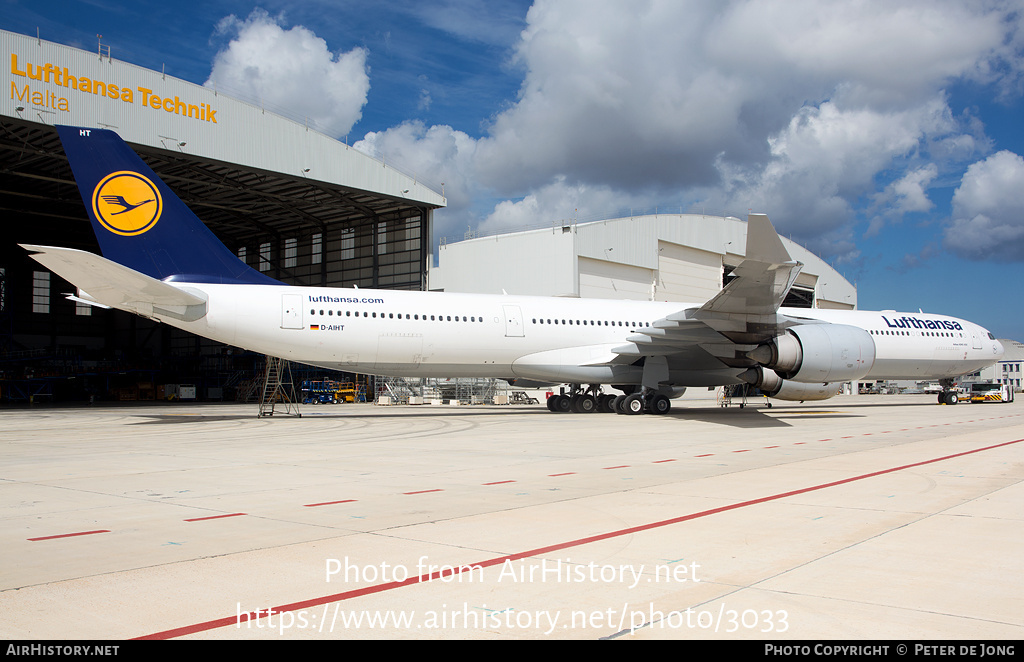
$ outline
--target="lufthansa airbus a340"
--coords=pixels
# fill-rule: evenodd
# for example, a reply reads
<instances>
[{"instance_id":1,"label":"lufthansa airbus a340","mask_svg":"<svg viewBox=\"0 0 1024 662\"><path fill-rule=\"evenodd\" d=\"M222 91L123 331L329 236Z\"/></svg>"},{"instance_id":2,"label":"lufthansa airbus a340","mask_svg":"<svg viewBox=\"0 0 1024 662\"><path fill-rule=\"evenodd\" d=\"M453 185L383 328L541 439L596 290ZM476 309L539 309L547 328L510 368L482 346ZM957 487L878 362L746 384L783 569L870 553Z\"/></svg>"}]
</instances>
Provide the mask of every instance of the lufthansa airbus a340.
<instances>
[{"instance_id":1,"label":"lufthansa airbus a340","mask_svg":"<svg viewBox=\"0 0 1024 662\"><path fill-rule=\"evenodd\" d=\"M671 399L688 387L747 385L780 400L822 400L835 395L841 383L853 380L904 379L941 381L940 402L953 402L952 379L992 364L1002 356L1003 348L988 330L965 320L936 314L780 308L802 265L792 260L766 215L749 216L745 259L734 271L735 278L707 302L695 304L287 286L247 266L227 249L116 133L108 130L57 127L104 257L68 248L26 245L33 258L77 287L79 300L128 311L224 343L297 362L358 373L412 377L493 377L520 383L569 384L569 393L548 399L551 411L614 411L625 414L668 413ZM603 384L623 391L617 397L602 391Z\"/></svg>"}]
</instances>

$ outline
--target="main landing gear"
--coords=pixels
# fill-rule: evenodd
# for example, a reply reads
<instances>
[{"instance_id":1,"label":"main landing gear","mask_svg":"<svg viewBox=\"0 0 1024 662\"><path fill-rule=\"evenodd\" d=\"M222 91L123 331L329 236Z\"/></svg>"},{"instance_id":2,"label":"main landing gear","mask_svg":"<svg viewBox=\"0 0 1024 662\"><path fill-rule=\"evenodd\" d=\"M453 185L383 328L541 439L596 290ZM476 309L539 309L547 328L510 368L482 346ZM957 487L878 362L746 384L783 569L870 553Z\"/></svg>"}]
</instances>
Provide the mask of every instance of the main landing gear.
<instances>
[{"instance_id":1,"label":"main landing gear","mask_svg":"<svg viewBox=\"0 0 1024 662\"><path fill-rule=\"evenodd\" d=\"M644 389L640 391L616 396L602 393L600 385L592 385L585 389L578 385L570 385L569 393L559 393L548 398L547 408L554 413L593 413L614 413L624 415L637 415L647 413L661 415L669 413L671 406L671 400L665 395L649 389Z\"/></svg>"}]
</instances>

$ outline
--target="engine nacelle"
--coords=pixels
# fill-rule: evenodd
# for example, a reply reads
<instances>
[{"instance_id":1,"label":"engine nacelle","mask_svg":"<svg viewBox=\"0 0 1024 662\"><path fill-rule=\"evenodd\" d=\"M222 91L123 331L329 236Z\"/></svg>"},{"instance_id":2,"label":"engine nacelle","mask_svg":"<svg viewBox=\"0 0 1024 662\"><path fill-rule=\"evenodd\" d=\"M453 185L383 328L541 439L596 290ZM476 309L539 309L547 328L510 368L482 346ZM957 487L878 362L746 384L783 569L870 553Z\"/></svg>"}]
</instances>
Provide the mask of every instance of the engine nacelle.
<instances>
[{"instance_id":1,"label":"engine nacelle","mask_svg":"<svg viewBox=\"0 0 1024 662\"><path fill-rule=\"evenodd\" d=\"M816 401L825 400L834 397L838 393L840 386L836 384L802 383L789 381L784 381L778 392L769 396L775 399L790 401Z\"/></svg>"},{"instance_id":2,"label":"engine nacelle","mask_svg":"<svg viewBox=\"0 0 1024 662\"><path fill-rule=\"evenodd\" d=\"M774 371L759 367L750 369L741 374L740 378L758 388L769 397L781 400L792 401L818 401L828 399L836 395L839 390L839 384L819 383L803 383L784 380Z\"/></svg>"},{"instance_id":3,"label":"engine nacelle","mask_svg":"<svg viewBox=\"0 0 1024 662\"><path fill-rule=\"evenodd\" d=\"M766 367L774 370L784 379L808 384L852 381L864 377L872 368L875 358L875 345L870 334L861 328L847 325L825 324L810 324L791 327L785 335L780 336L748 353L749 357Z\"/></svg>"},{"instance_id":4,"label":"engine nacelle","mask_svg":"<svg viewBox=\"0 0 1024 662\"><path fill-rule=\"evenodd\" d=\"M671 399L676 399L683 396L688 388L684 386L663 386L657 389L658 393L662 394Z\"/></svg>"}]
</instances>

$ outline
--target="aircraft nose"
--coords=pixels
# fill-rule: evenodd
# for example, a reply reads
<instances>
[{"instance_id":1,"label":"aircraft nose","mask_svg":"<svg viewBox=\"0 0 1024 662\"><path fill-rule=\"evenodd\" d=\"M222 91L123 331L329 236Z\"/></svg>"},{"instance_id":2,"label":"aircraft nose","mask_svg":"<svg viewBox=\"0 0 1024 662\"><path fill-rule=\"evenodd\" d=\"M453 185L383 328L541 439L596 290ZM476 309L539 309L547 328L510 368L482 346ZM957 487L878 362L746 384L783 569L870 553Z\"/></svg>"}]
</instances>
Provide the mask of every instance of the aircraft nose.
<instances>
[{"instance_id":1,"label":"aircraft nose","mask_svg":"<svg viewBox=\"0 0 1024 662\"><path fill-rule=\"evenodd\" d=\"M1005 350L1002 344L997 340L993 340L993 350L997 359L1001 358L1004 354Z\"/></svg>"}]
</instances>

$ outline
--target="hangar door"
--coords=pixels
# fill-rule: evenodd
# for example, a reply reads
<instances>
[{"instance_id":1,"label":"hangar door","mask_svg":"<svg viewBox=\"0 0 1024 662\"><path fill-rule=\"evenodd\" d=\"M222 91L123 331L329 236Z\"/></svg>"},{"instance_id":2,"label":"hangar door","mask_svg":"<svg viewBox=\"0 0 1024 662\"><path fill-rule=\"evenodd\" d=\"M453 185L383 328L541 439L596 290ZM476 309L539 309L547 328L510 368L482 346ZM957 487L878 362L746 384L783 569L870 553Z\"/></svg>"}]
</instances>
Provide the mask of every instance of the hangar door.
<instances>
[{"instance_id":1,"label":"hangar door","mask_svg":"<svg viewBox=\"0 0 1024 662\"><path fill-rule=\"evenodd\" d=\"M651 300L654 275L650 269L589 258L579 257L579 297L584 298Z\"/></svg>"},{"instance_id":2,"label":"hangar door","mask_svg":"<svg viewBox=\"0 0 1024 662\"><path fill-rule=\"evenodd\" d=\"M722 287L722 259L720 255L694 248L661 241L659 245L659 279L657 289L657 298L673 301L704 302L716 295Z\"/></svg>"}]
</instances>

